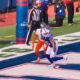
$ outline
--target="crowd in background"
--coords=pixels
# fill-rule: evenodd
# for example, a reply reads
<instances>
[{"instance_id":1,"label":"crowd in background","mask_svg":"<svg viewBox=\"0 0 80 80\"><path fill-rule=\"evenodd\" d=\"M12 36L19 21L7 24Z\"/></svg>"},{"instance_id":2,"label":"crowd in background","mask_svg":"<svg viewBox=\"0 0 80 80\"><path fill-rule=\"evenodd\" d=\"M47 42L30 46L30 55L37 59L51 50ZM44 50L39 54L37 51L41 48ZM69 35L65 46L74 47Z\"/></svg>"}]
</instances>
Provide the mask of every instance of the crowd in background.
<instances>
[{"instance_id":1,"label":"crowd in background","mask_svg":"<svg viewBox=\"0 0 80 80\"><path fill-rule=\"evenodd\" d=\"M73 22L74 12L74 1L72 0L55 0L54 4L55 2L54 6L55 20L55 24L54 22L51 24L49 25L54 26L62 26L63 25L63 21L66 15L65 10L65 8L67 8L68 16L68 23L70 26ZM38 10L39 8L42 12L43 20L46 24L49 24L48 19L49 21L48 17L49 19L48 15L47 11L48 13L48 6L51 6L52 4L52 0L34 0L33 5L34 8L34 5L37 1L38 6L39 4Z\"/></svg>"},{"instance_id":2,"label":"crowd in background","mask_svg":"<svg viewBox=\"0 0 80 80\"><path fill-rule=\"evenodd\" d=\"M68 21L67 21L69 25L72 25L73 24L74 12L74 0L54 0L54 7L55 18L55 22L54 22L49 25L56 27L62 26L63 24L64 19L66 16L65 9L67 9L68 15L67 14L68 18ZM48 13L48 6L49 6L53 5L52 2L53 4L53 0L32 0L34 1L33 4L33 6L35 2L38 1L39 3L38 4L40 5L39 9L41 10L43 15L44 21L46 24L49 24L48 19L49 21L48 17L49 19L48 15L47 11ZM76 10L77 11L79 11L80 3L80 1L78 0L78 4Z\"/></svg>"}]
</instances>

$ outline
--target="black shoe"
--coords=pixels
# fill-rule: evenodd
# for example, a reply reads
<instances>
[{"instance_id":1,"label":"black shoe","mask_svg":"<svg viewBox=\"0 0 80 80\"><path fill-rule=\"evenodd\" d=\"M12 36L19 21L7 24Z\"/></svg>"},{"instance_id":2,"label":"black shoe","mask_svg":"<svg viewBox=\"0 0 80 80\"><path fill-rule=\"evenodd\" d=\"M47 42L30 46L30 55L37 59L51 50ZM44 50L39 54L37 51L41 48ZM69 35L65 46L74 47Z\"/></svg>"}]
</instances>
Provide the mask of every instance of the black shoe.
<instances>
[{"instance_id":1,"label":"black shoe","mask_svg":"<svg viewBox=\"0 0 80 80\"><path fill-rule=\"evenodd\" d=\"M29 46L31 45L29 43L25 43Z\"/></svg>"}]
</instances>

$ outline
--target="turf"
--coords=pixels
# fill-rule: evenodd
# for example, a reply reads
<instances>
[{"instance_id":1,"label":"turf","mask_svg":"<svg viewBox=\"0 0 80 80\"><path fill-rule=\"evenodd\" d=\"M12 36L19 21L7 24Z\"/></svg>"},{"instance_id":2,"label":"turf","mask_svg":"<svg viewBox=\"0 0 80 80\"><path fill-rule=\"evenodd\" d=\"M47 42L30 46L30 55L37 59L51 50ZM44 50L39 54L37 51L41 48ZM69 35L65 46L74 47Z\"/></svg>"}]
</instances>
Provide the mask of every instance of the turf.
<instances>
[{"instance_id":1,"label":"turf","mask_svg":"<svg viewBox=\"0 0 80 80\"><path fill-rule=\"evenodd\" d=\"M65 18L64 23L62 27L55 27L51 28L51 31L54 36L58 36L61 35L75 32L79 32L80 30L80 14L75 14L74 18L74 22L76 22L72 25L70 27L67 23L67 17ZM52 20L51 18L50 22L54 21L54 19Z\"/></svg>"},{"instance_id":2,"label":"turf","mask_svg":"<svg viewBox=\"0 0 80 80\"><path fill-rule=\"evenodd\" d=\"M16 27L14 26L7 26L9 27L0 28L0 40L15 40L16 31Z\"/></svg>"},{"instance_id":3,"label":"turf","mask_svg":"<svg viewBox=\"0 0 80 80\"><path fill-rule=\"evenodd\" d=\"M75 24L74 24L70 26L67 24L67 17L65 18L64 23L62 27L52 27L51 29L51 33L55 36L66 34L75 32L79 32L80 30L80 14L75 14L74 19ZM0 47L4 47L5 46L10 45L11 41L15 41L16 35L16 27L14 26L7 26L9 27L0 28ZM51 24L54 20L55 19L49 19L49 21Z\"/></svg>"},{"instance_id":4,"label":"turf","mask_svg":"<svg viewBox=\"0 0 80 80\"><path fill-rule=\"evenodd\" d=\"M6 46L4 47L11 45L11 43L15 40L16 34L16 27L14 26L7 26L9 27L0 28L0 48Z\"/></svg>"}]
</instances>

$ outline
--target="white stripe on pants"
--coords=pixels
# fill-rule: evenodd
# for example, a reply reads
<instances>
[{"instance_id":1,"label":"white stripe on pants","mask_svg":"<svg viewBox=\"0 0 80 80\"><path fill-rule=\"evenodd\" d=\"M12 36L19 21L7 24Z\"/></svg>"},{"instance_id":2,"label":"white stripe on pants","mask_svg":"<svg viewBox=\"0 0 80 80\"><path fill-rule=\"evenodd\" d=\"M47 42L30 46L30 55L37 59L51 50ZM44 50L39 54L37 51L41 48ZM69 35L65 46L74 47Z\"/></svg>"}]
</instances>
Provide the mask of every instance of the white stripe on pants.
<instances>
[{"instance_id":1,"label":"white stripe on pants","mask_svg":"<svg viewBox=\"0 0 80 80\"><path fill-rule=\"evenodd\" d=\"M46 54L50 55L50 58L55 57L55 55L56 55L58 50L58 46L56 42L54 49L55 48L57 50L54 51L53 47L48 46L47 51L46 49Z\"/></svg>"}]
</instances>

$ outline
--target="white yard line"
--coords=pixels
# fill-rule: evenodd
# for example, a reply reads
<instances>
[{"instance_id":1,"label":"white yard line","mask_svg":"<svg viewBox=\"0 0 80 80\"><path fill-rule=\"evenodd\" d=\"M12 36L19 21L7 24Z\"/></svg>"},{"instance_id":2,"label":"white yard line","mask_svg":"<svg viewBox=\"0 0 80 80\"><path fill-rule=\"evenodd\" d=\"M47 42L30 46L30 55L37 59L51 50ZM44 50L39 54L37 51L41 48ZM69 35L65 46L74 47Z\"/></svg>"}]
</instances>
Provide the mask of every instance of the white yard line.
<instances>
[{"instance_id":1,"label":"white yard line","mask_svg":"<svg viewBox=\"0 0 80 80\"><path fill-rule=\"evenodd\" d=\"M75 41L62 41L62 39L67 39L67 40L76 39L76 37L66 37L66 36L79 36L80 35L80 32L75 32L76 33L66 34L67 35L57 36L53 38L58 39L58 42L66 42L62 44L59 44L59 46L64 46L64 45L72 44L72 43L80 42L80 39L79 40L75 40ZM25 44L12 45L12 46L5 47L0 49L0 53L2 54L2 53L4 53L4 52L2 52L2 50L9 49L9 48L19 48L19 49L32 49L31 46L28 46ZM7 58L3 58L3 59L1 57L0 62L1 60L11 59L11 58L19 57L19 56L23 56L23 55L31 54L31 53L34 53L34 51L25 52L21 54L21 53L16 53L16 52L7 52L11 54L13 54L13 53L17 55L14 55L15 56L7 57ZM42 50L42 49L41 49ZM5 53L6 53L6 52Z\"/></svg>"},{"instance_id":2,"label":"white yard line","mask_svg":"<svg viewBox=\"0 0 80 80\"><path fill-rule=\"evenodd\" d=\"M4 38L8 38L16 36L14 35L7 35L9 36L4 36Z\"/></svg>"}]
</instances>

